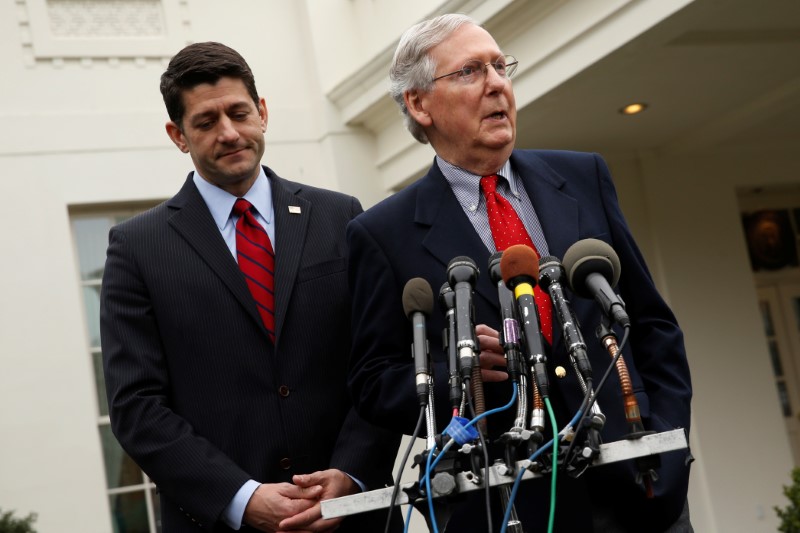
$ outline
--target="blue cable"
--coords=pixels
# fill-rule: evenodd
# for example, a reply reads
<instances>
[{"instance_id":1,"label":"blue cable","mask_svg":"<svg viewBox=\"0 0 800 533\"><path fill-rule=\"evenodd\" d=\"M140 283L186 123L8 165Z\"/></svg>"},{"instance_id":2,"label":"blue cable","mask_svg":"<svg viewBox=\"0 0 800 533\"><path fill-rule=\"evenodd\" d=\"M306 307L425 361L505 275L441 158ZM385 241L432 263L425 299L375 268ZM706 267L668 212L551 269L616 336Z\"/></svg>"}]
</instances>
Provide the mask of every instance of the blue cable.
<instances>
[{"instance_id":1,"label":"blue cable","mask_svg":"<svg viewBox=\"0 0 800 533\"><path fill-rule=\"evenodd\" d=\"M503 524L500 533L505 533L510 516L511 510L517 494L519 486L526 469L520 468L517 476L514 482L512 489L503 519ZM554 439L552 439L542 446L528 458L529 461L533 461L542 453L554 445ZM566 427L574 427L583 414L580 408L573 418ZM560 431L557 435L560 441L564 437ZM552 475L556 475L554 471Z\"/></svg>"},{"instance_id":2,"label":"blue cable","mask_svg":"<svg viewBox=\"0 0 800 533\"><path fill-rule=\"evenodd\" d=\"M489 411L483 413L477 416L464 427L469 427L473 425L483 418L496 413L501 412L510 408L516 400L518 392L518 384L514 381L512 396L508 404L504 406L493 409Z\"/></svg>"},{"instance_id":3,"label":"blue cable","mask_svg":"<svg viewBox=\"0 0 800 533\"><path fill-rule=\"evenodd\" d=\"M517 396L517 384L514 382L513 394L510 402L505 406L488 411L478 416L474 419L467 423L465 427L470 427L479 421L480 419L492 414L505 410L511 407ZM427 469L425 474L423 480L427 479L431 468L435 468L443 453L447 451L454 441L450 440L445 445L441 453L437 457L435 461L431 464L430 469ZM435 445L431 452L432 454L435 449Z\"/></svg>"},{"instance_id":4,"label":"blue cable","mask_svg":"<svg viewBox=\"0 0 800 533\"><path fill-rule=\"evenodd\" d=\"M409 503L409 508L407 513L403 531L404 533L408 533L408 529L410 524L411 517L414 507Z\"/></svg>"},{"instance_id":5,"label":"blue cable","mask_svg":"<svg viewBox=\"0 0 800 533\"><path fill-rule=\"evenodd\" d=\"M434 533L438 533L438 526L434 515L432 494L430 486L430 478L429 474L433 470L445 453L455 441L451 439L445 445L441 453L437 455L436 460L431 463L431 458L435 450L435 445L429 452L426 463L426 471L424 477L427 498L431 524ZM471 427L484 417L509 409L513 405L516 400L518 392L518 385L514 381L512 396L510 400L505 406L499 407L483 413L477 416L466 424L465 428Z\"/></svg>"},{"instance_id":6,"label":"blue cable","mask_svg":"<svg viewBox=\"0 0 800 533\"><path fill-rule=\"evenodd\" d=\"M430 522L432 527L433 533L438 533L438 528L433 507L433 499L431 493L430 478L429 474L433 467L431 460L433 453L435 450L435 445L431 450L427 457L426 466L425 484L426 490L426 496L428 504L430 518ZM437 456L437 463L439 458L443 456L445 450L443 449L442 453Z\"/></svg>"}]
</instances>

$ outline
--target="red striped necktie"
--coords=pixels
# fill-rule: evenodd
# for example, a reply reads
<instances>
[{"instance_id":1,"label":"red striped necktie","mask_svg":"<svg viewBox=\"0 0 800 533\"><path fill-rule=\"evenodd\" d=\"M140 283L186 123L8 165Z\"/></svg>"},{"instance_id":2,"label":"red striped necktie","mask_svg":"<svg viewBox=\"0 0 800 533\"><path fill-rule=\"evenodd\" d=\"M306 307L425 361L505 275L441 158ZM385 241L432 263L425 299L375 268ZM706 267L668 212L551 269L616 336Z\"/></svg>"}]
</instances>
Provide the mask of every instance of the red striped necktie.
<instances>
[{"instance_id":1,"label":"red striped necktie","mask_svg":"<svg viewBox=\"0 0 800 533\"><path fill-rule=\"evenodd\" d=\"M239 217L236 226L236 247L238 264L244 276L251 293L256 303L259 313L273 343L275 339L274 294L274 252L268 235L264 228L257 222L252 212L253 205L245 199L239 198L234 204L233 213Z\"/></svg>"},{"instance_id":2,"label":"red striped necktie","mask_svg":"<svg viewBox=\"0 0 800 533\"><path fill-rule=\"evenodd\" d=\"M528 246L536 252L537 261L540 256L521 220L508 200L496 192L498 176L494 174L481 178L480 185L486 199L488 220L497 251L502 251L513 245L523 244ZM540 323L540 328L547 342L552 345L552 309L549 294L541 290L537 284L534 289L534 297L538 308ZM533 266L538 272L538 264Z\"/></svg>"}]
</instances>

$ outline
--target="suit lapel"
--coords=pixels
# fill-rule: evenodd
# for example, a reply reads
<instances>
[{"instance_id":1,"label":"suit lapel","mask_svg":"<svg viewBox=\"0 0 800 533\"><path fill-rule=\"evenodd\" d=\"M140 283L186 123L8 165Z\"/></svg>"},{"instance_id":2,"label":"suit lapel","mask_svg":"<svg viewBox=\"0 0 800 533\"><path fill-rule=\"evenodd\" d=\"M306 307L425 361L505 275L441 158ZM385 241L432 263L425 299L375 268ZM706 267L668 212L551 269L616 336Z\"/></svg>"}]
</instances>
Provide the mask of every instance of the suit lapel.
<instances>
[{"instance_id":1,"label":"suit lapel","mask_svg":"<svg viewBox=\"0 0 800 533\"><path fill-rule=\"evenodd\" d=\"M481 295L493 306L498 307L497 294L486 273L490 253L470 222L435 162L428 173L421 181L417 191L415 222L422 225L429 226L429 230L422 242L423 246L442 263L444 276L448 264L455 256L466 256L472 258L476 263L481 274L476 285L476 292Z\"/></svg>"},{"instance_id":2,"label":"suit lapel","mask_svg":"<svg viewBox=\"0 0 800 533\"><path fill-rule=\"evenodd\" d=\"M541 224L550 254L561 260L568 247L578 240L579 230L579 215L577 201L562 190L567 180L557 173L538 156L515 151L512 155L512 164L521 178ZM557 346L563 335L556 319L553 329L553 347Z\"/></svg>"},{"instance_id":3,"label":"suit lapel","mask_svg":"<svg viewBox=\"0 0 800 533\"><path fill-rule=\"evenodd\" d=\"M275 326L276 346L279 341L282 328L299 268L312 208L312 204L297 194L301 187L297 184L290 183L275 175L270 169L265 168L266 173L271 183L275 221L276 244L275 249Z\"/></svg>"},{"instance_id":4,"label":"suit lapel","mask_svg":"<svg viewBox=\"0 0 800 533\"><path fill-rule=\"evenodd\" d=\"M490 281L486 271L490 254L463 211L438 166L434 163L427 175L420 180L417 192L415 222L430 227L422 245L443 264L443 271L451 259L457 256L467 256L473 258L481 272L476 288L476 293L480 294L490 305L499 310L496 289ZM557 173L543 160L534 154L514 150L511 158L512 164L522 180L542 226L550 254L560 259L568 248L579 239L579 215L577 201L563 191L567 179ZM554 327L554 345L560 341L561 335L560 328Z\"/></svg>"},{"instance_id":5,"label":"suit lapel","mask_svg":"<svg viewBox=\"0 0 800 533\"><path fill-rule=\"evenodd\" d=\"M533 154L527 154L515 151L511 158L512 164L521 178L541 224L550 254L561 259L568 247L578 240L579 230L579 217L577 201L562 191L567 180L557 173L539 157Z\"/></svg>"},{"instance_id":6,"label":"suit lapel","mask_svg":"<svg viewBox=\"0 0 800 533\"><path fill-rule=\"evenodd\" d=\"M194 184L191 172L184 185L177 195L166 203L173 212L169 219L170 226L179 234L196 250L198 254L221 279L248 313L259 325L263 325L253 299L237 265L222 237L205 202Z\"/></svg>"}]
</instances>

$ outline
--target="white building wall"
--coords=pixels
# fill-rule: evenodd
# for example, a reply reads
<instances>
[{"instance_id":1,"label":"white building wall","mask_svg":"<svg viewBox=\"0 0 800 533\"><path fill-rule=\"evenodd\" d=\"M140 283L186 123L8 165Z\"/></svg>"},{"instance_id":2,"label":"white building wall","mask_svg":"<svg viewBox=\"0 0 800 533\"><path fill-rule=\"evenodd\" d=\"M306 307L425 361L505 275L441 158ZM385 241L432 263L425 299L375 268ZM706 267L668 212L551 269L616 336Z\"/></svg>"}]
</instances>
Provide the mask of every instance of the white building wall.
<instances>
[{"instance_id":1,"label":"white building wall","mask_svg":"<svg viewBox=\"0 0 800 533\"><path fill-rule=\"evenodd\" d=\"M800 166L784 145L771 148L738 146L727 152L691 157L674 154L644 158L644 188L656 255L650 259L659 266L668 282L663 290L683 328L695 387L692 444L698 460L694 467L691 497L698 500L692 511L716 531L776 531L778 523L773 507L787 505L781 489L788 482L793 463L776 392L746 248L736 194L737 187L796 182Z\"/></svg>"},{"instance_id":2,"label":"white building wall","mask_svg":"<svg viewBox=\"0 0 800 533\"><path fill-rule=\"evenodd\" d=\"M800 164L790 156L786 146L738 146L728 151L692 157L678 153L643 153L635 160L609 160L624 210L663 295L668 300L684 331L694 387L691 445L695 457L690 484L690 506L696 531L742 532L769 532L779 527L773 506L786 507L782 486L790 483L789 475L793 462L776 392L742 228L737 188L796 183Z\"/></svg>"},{"instance_id":3,"label":"white building wall","mask_svg":"<svg viewBox=\"0 0 800 533\"><path fill-rule=\"evenodd\" d=\"M0 508L22 515L35 510L39 532L108 532L111 528L97 421L97 407L69 213L85 206L166 199L177 191L191 167L190 159L172 146L163 130L166 117L157 85L167 57L80 61L36 61L30 14L40 12L45 0L9 0L0 3L0 124L0 202L0 244L0 366ZM238 0L234 3L205 0L163 0L177 16L181 41L218 40L238 49L249 62L270 111L265 162L284 177L356 194L367 207L429 166L433 151L413 142L384 96L387 60L402 29L433 12L466 11L509 29L506 46L538 49L550 42L552 58L520 74L518 101L522 106L544 92L540 83L566 77L583 66L585 55L569 55L569 47L617 47L588 17L603 8L628 19L620 26L632 36L686 2L638 2L536 2L541 12L522 24L507 15L524 3L498 0L444 2L372 0ZM791 462L773 382L765 365L747 365L748 358L767 359L735 196L735 186L796 180L800 167L782 152L768 158L747 153L709 155L697 159L644 153L638 161L609 158L624 208L659 285L684 328L696 392L692 446L696 459L689 494L696 531L745 532L774 531L778 525L771 507L782 503L781 484L787 483ZM583 42L578 34L568 48L558 48L541 33L546 30L562 37L576 22L588 28Z\"/></svg>"},{"instance_id":4,"label":"white building wall","mask_svg":"<svg viewBox=\"0 0 800 533\"><path fill-rule=\"evenodd\" d=\"M164 200L178 191L192 163L169 142L163 127L167 119L157 84L169 57L130 58L108 61L102 48L87 42L85 53L93 60L35 60L37 41L31 37L32 14L43 8L43 2L21 0L0 2L0 61L5 67L0 86L0 166L5 170L0 183L0 242L4 243L0 272L0 361L5 371L0 371L0 507L22 517L32 511L38 513L38 532L109 532L111 527L103 460L97 424L98 410L75 251L69 223L69 210L92 205ZM235 13L226 2L163 2L183 5L182 19L189 23L171 54L189 41L218 40L238 49L252 65L260 92L266 97L270 115L265 162L287 178L336 189L340 188L331 157L320 141L323 136L319 110L323 102L313 59L307 50L308 36L302 3L289 2L238 1ZM351 161L351 174L363 171Z\"/></svg>"}]
</instances>

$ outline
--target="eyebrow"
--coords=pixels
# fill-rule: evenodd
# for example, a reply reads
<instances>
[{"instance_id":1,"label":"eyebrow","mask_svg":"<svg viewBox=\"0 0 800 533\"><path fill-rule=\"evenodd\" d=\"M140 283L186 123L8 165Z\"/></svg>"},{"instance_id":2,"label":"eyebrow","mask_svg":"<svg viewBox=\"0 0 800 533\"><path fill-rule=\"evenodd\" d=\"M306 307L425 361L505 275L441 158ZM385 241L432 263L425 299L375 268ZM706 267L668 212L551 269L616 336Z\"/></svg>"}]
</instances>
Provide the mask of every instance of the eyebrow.
<instances>
[{"instance_id":1,"label":"eyebrow","mask_svg":"<svg viewBox=\"0 0 800 533\"><path fill-rule=\"evenodd\" d=\"M195 114L190 117L190 122L194 124L195 123L202 120L207 118L211 118L217 115L216 109L210 110ZM239 101L232 104L224 110L226 113L239 111L243 109L250 110L250 104L246 101Z\"/></svg>"},{"instance_id":2,"label":"eyebrow","mask_svg":"<svg viewBox=\"0 0 800 533\"><path fill-rule=\"evenodd\" d=\"M461 64L462 66L467 63L471 61L475 61L480 62L484 64L489 63L493 63L498 59L503 58L507 55L505 52L501 52L499 55L492 57L491 61L485 62L480 59L476 57L472 57L464 59Z\"/></svg>"}]
</instances>

